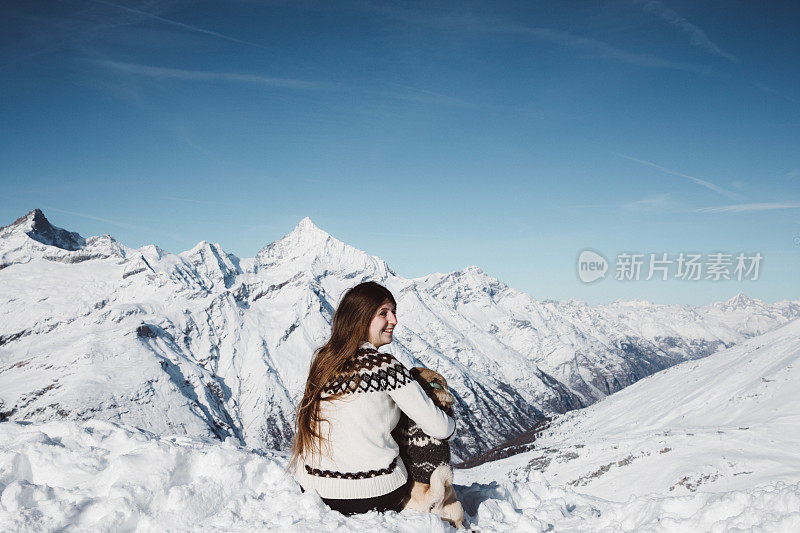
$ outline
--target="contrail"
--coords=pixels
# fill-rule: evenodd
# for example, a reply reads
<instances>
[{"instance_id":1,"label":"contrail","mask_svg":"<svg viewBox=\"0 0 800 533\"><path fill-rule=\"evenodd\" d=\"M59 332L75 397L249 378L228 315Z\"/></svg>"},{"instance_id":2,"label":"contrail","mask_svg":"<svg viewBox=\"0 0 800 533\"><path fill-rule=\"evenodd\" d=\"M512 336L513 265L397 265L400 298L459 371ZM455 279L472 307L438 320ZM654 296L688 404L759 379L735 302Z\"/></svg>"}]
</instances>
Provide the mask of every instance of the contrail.
<instances>
[{"instance_id":1,"label":"contrail","mask_svg":"<svg viewBox=\"0 0 800 533\"><path fill-rule=\"evenodd\" d=\"M800 202L763 202L761 203L737 204L731 205L700 208L695 211L700 212L734 212L757 211L784 209L791 209L800 208Z\"/></svg>"},{"instance_id":2,"label":"contrail","mask_svg":"<svg viewBox=\"0 0 800 533\"><path fill-rule=\"evenodd\" d=\"M659 170L665 173L685 178L690 180L697 184L724 195L736 198L741 198L741 195L725 189L707 181L693 176L677 172L666 168L651 162L646 161L621 154L616 154L621 157Z\"/></svg>"},{"instance_id":3,"label":"contrail","mask_svg":"<svg viewBox=\"0 0 800 533\"><path fill-rule=\"evenodd\" d=\"M215 37L232 42L266 49L265 46L233 37L217 32L165 18L154 14L129 7L113 3L106 0L93 0L94 2L112 7L149 18L177 27L191 31Z\"/></svg>"}]
</instances>

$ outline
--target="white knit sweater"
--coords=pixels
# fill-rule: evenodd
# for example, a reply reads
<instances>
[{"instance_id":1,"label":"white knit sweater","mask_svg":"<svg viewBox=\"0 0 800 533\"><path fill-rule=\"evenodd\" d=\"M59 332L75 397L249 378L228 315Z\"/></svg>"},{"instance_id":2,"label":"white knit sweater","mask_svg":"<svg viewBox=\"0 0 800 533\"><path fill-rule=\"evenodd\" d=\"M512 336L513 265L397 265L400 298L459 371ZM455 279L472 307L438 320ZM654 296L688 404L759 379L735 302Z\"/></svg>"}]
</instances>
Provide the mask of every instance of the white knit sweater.
<instances>
[{"instance_id":1,"label":"white knit sweater","mask_svg":"<svg viewBox=\"0 0 800 533\"><path fill-rule=\"evenodd\" d=\"M339 399L321 402L321 414L330 424L323 424L321 434L328 439L323 445L324 456L304 457L294 476L305 490L315 490L322 498L341 499L370 498L386 494L405 484L408 472L399 456L398 446L390 434L400 418L401 410L419 425L427 435L443 440L450 439L455 432L455 422L434 404L411 375L408 369L390 354L378 351L372 343L364 342L348 363L346 371L358 373L359 380L344 375L329 383L323 392L323 396L338 392L346 392Z\"/></svg>"}]
</instances>

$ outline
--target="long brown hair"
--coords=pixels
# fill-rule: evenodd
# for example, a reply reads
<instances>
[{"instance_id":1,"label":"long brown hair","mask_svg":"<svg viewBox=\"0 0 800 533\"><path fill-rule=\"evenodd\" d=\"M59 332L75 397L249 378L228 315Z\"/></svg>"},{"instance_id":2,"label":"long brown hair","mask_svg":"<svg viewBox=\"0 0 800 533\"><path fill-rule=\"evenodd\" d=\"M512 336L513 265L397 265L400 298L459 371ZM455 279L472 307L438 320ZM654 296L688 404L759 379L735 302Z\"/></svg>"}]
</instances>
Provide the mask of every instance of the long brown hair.
<instances>
[{"instance_id":1,"label":"long brown hair","mask_svg":"<svg viewBox=\"0 0 800 533\"><path fill-rule=\"evenodd\" d=\"M376 282L365 282L347 290L333 316L331 336L325 345L317 349L312 360L302 400L298 406L295 421L295 434L289 466L296 466L299 459L307 455L322 454L322 445L324 438L321 433L321 423L326 421L320 414L321 401L330 401L339 397L342 393L329 395L323 398L321 394L328 382L343 371L348 360L368 337L369 326L378 308L389 300L396 308L395 299L389 290Z\"/></svg>"}]
</instances>

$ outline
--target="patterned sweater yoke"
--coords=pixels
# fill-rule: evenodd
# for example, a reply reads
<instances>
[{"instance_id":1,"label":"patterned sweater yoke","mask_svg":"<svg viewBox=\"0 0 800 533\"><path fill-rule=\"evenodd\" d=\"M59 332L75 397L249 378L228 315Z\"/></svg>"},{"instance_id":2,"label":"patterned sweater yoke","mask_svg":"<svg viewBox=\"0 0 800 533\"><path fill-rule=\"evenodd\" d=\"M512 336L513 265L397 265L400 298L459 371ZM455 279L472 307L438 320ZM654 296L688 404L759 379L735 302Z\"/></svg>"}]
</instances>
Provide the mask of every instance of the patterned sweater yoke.
<instances>
[{"instance_id":1,"label":"patterned sweater yoke","mask_svg":"<svg viewBox=\"0 0 800 533\"><path fill-rule=\"evenodd\" d=\"M346 362L343 372L327 384L323 391L327 394L350 394L393 390L414 380L409 370L390 354L367 348L359 348L355 355Z\"/></svg>"}]
</instances>

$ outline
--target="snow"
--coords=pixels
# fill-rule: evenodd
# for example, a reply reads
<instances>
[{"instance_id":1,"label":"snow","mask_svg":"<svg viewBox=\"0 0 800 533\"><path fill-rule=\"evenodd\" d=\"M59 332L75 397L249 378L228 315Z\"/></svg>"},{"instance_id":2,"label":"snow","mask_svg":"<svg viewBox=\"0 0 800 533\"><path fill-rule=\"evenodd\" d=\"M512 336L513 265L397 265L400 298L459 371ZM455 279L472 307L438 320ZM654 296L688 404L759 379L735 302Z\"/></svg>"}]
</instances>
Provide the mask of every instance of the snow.
<instances>
[{"instance_id":1,"label":"snow","mask_svg":"<svg viewBox=\"0 0 800 533\"><path fill-rule=\"evenodd\" d=\"M250 531L445 532L453 529L435 516L410 511L377 513L346 517L329 509L314 493L303 493L286 471L286 458L283 452L247 450L230 439L224 442L187 436L161 436L134 428L95 420L82 423L59 421L40 423L0 422L0 529L7 531ZM779 483L724 493L696 493L678 496L651 494L635 495L622 504L550 484L541 473L532 471L523 480L488 479L455 487L467 512L466 526L478 531L788 531L800 529L800 484Z\"/></svg>"},{"instance_id":2,"label":"snow","mask_svg":"<svg viewBox=\"0 0 800 533\"><path fill-rule=\"evenodd\" d=\"M737 501L744 493L766 499L795 492L800 478L800 402L796 401L800 383L800 318L784 326L697 361L688 361L659 372L587 408L574 411L554 420L550 428L534 441L532 450L457 473L456 481L467 483L485 478L525 479L534 471L554 486L569 487L580 493L624 503L639 499L644 494L697 498ZM776 499L779 508L791 500ZM800 513L800 506L785 508Z\"/></svg>"}]
</instances>

